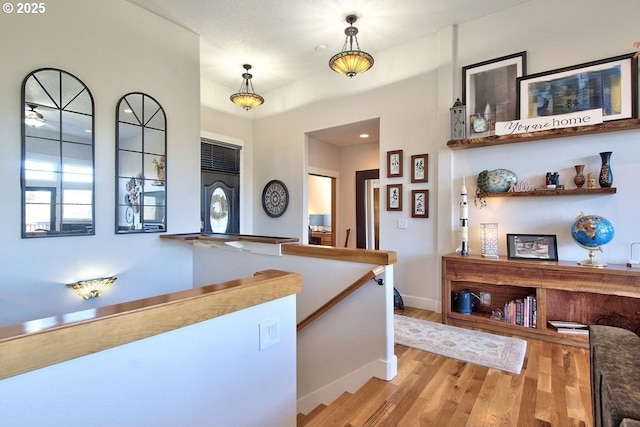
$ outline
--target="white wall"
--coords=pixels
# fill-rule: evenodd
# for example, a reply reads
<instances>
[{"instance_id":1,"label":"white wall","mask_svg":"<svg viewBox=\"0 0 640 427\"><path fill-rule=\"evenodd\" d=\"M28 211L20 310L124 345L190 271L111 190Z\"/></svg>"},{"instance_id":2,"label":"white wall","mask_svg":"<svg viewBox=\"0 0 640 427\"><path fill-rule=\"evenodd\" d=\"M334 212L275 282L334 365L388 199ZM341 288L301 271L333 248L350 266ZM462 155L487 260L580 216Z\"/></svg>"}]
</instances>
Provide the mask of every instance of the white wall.
<instances>
[{"instance_id":1,"label":"white wall","mask_svg":"<svg viewBox=\"0 0 640 427\"><path fill-rule=\"evenodd\" d=\"M0 381L0 427L34 426L157 427L210 426L214 427L243 426L273 426L294 427L296 423L296 346L295 295L286 297L207 321ZM271 347L259 351L259 324L273 319L279 320L280 341Z\"/></svg>"},{"instance_id":2,"label":"white wall","mask_svg":"<svg viewBox=\"0 0 640 427\"><path fill-rule=\"evenodd\" d=\"M381 276L386 286L380 286L372 280L364 285L321 317L297 334L297 385L298 411L306 414L320 404L329 404L345 391L354 392L373 376L390 381L397 374L397 362L393 347L393 315L392 295L394 266L388 266ZM222 281L245 277L257 271L271 268L303 274L303 291L296 296L297 324L376 266L367 264L309 257L260 255L245 251L194 246L194 282L196 286L209 283L214 279Z\"/></svg>"},{"instance_id":3,"label":"white wall","mask_svg":"<svg viewBox=\"0 0 640 427\"><path fill-rule=\"evenodd\" d=\"M3 241L0 247L0 269L3 275L0 285L0 325L121 302L190 287L192 280L191 250L183 245L159 241L159 234L135 235L115 235L115 110L118 99L129 92L140 91L153 96L165 108L168 130L167 171L168 233L199 231L199 172L197 167L199 160L199 37L124 0L98 1L57 0L46 4L46 12L41 15L2 14L0 29L0 61L2 65L0 84L0 131L4 138L0 148L0 190L3 202L0 208L0 233ZM95 102L96 214L95 236L21 239L21 199L20 180L22 107L20 103L22 82L27 73L42 67L59 68L71 73L84 82L92 93ZM64 286L67 282L114 274L119 278L110 291L100 298L88 301L81 300Z\"/></svg>"}]
</instances>

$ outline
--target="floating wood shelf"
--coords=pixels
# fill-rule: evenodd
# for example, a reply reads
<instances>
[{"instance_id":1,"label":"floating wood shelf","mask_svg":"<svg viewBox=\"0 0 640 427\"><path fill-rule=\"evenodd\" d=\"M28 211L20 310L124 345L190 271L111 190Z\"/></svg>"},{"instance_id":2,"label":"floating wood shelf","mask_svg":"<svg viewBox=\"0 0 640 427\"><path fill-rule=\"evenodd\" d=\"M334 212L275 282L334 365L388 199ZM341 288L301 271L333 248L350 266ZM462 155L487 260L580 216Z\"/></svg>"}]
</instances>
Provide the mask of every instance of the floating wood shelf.
<instances>
[{"instance_id":1,"label":"floating wood shelf","mask_svg":"<svg viewBox=\"0 0 640 427\"><path fill-rule=\"evenodd\" d=\"M615 194L618 190L612 186L608 188L599 188L589 189L581 188L577 189L553 190L537 190L517 192L488 193L485 197L529 197L560 196L583 195L610 194Z\"/></svg>"},{"instance_id":2,"label":"floating wood shelf","mask_svg":"<svg viewBox=\"0 0 640 427\"><path fill-rule=\"evenodd\" d=\"M550 139L589 135L593 134L634 130L640 129L640 119L624 119L626 120L611 121L596 125L575 127L525 133L512 135L492 136L459 140L451 140L447 142L447 146L453 150L458 150L483 147L510 144L531 141L538 141Z\"/></svg>"}]
</instances>

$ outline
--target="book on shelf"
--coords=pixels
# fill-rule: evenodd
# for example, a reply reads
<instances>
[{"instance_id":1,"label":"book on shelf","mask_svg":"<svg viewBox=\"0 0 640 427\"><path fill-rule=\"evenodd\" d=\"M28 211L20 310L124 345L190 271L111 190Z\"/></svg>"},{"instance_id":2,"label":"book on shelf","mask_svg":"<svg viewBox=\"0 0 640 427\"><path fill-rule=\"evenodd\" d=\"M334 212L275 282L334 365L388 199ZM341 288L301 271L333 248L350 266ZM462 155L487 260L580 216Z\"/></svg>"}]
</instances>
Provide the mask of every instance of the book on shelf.
<instances>
[{"instance_id":1,"label":"book on shelf","mask_svg":"<svg viewBox=\"0 0 640 427\"><path fill-rule=\"evenodd\" d=\"M529 328L537 328L537 305L536 298L531 295L524 298L509 301L504 304L504 322Z\"/></svg>"},{"instance_id":2,"label":"book on shelf","mask_svg":"<svg viewBox=\"0 0 640 427\"><path fill-rule=\"evenodd\" d=\"M589 335L589 326L585 324L577 322L550 320L552 321L548 321L548 324L559 333L568 334L585 335Z\"/></svg>"}]
</instances>

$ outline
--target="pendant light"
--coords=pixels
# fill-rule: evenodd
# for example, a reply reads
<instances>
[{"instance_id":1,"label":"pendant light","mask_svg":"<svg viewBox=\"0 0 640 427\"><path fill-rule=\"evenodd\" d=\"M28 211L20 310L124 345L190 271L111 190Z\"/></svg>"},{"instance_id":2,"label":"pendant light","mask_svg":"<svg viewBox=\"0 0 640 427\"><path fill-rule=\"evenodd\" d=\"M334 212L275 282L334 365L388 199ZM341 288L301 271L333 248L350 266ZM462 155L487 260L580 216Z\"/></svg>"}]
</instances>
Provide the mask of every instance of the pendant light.
<instances>
[{"instance_id":1,"label":"pendant light","mask_svg":"<svg viewBox=\"0 0 640 427\"><path fill-rule=\"evenodd\" d=\"M252 67L248 64L244 64L243 67L246 71L242 74L243 80L239 92L229 96L232 102L248 111L264 103L264 98L261 96L256 94L251 81L253 75L248 72Z\"/></svg>"},{"instance_id":2,"label":"pendant light","mask_svg":"<svg viewBox=\"0 0 640 427\"><path fill-rule=\"evenodd\" d=\"M344 30L346 35L345 42L342 51L331 58L329 64L330 68L338 73L346 75L351 78L358 74L368 70L374 65L374 60L371 55L361 50L357 38L358 29L352 25L357 21L357 15L348 15L345 21L351 25ZM355 50L354 47L354 40L355 42Z\"/></svg>"}]
</instances>

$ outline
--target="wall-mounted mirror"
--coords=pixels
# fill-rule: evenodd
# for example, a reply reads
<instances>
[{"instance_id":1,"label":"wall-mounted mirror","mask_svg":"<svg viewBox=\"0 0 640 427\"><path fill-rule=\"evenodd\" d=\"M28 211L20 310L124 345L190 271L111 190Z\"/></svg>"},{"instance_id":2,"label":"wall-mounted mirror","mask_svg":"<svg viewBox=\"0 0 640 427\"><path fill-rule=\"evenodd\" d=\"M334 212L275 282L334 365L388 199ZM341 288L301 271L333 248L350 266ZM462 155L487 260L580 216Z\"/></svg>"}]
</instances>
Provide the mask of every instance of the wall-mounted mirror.
<instances>
[{"instance_id":1,"label":"wall-mounted mirror","mask_svg":"<svg viewBox=\"0 0 640 427\"><path fill-rule=\"evenodd\" d=\"M22 197L22 238L81 235L94 235L94 108L93 97L85 84L71 74L59 69L46 68L34 71L24 78L22 89L22 158L21 175Z\"/></svg>"},{"instance_id":2,"label":"wall-mounted mirror","mask_svg":"<svg viewBox=\"0 0 640 427\"><path fill-rule=\"evenodd\" d=\"M163 109L155 99L148 95L136 92L128 94L121 98L117 104L116 143L116 233L155 232L166 231L166 117Z\"/></svg>"}]
</instances>

